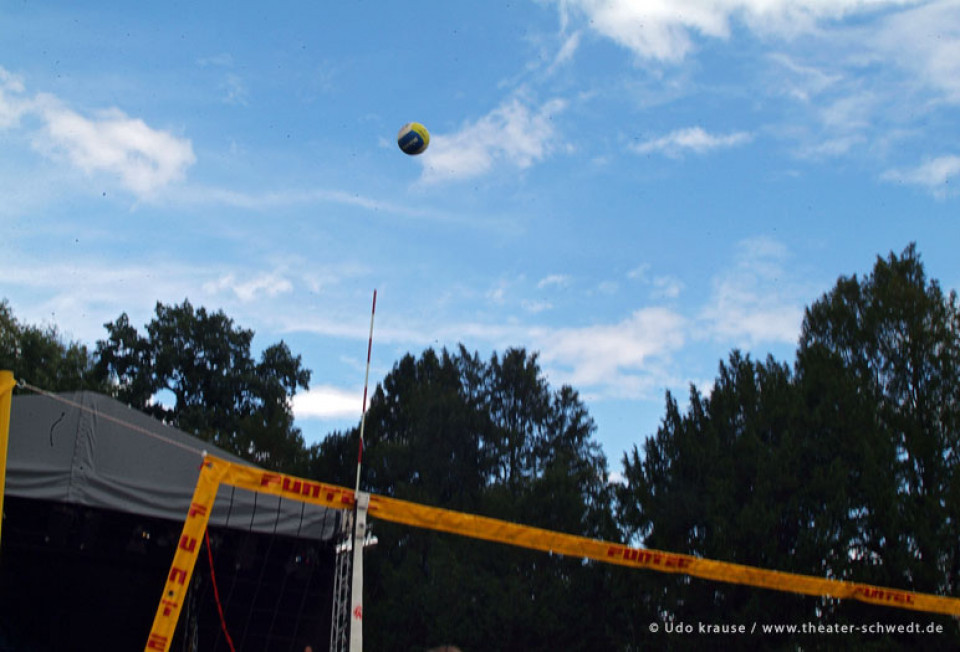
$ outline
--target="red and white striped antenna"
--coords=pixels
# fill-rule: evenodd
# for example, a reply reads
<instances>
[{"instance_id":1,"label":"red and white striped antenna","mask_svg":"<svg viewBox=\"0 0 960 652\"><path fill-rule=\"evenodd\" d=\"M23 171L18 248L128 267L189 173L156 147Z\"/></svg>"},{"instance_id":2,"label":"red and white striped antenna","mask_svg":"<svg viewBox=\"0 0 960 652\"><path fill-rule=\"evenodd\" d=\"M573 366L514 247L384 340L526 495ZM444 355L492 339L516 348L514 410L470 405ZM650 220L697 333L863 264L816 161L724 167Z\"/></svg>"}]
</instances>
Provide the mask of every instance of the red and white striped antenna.
<instances>
[{"instance_id":1,"label":"red and white striped antenna","mask_svg":"<svg viewBox=\"0 0 960 652\"><path fill-rule=\"evenodd\" d=\"M367 408L367 400L369 373L371 361L372 341L376 304L377 294L377 290L374 288L369 332L367 356L363 393L363 402L359 437L357 469L355 492L359 492L360 486L361 469L364 445L364 433L365 419Z\"/></svg>"}]
</instances>

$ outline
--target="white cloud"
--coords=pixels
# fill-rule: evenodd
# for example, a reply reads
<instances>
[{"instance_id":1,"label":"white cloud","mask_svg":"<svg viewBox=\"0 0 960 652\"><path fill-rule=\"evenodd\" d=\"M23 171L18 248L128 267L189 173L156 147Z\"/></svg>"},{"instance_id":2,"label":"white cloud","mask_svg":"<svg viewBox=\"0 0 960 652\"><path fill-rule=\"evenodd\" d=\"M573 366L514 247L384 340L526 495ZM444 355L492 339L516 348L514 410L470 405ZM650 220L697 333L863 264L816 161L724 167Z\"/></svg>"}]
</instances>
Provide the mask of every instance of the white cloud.
<instances>
[{"instance_id":1,"label":"white cloud","mask_svg":"<svg viewBox=\"0 0 960 652\"><path fill-rule=\"evenodd\" d=\"M759 34L791 37L813 30L822 22L886 7L915 4L921 0L722 0L711 2L699 0L557 0L564 20L568 20L571 10L578 11L592 30L628 49L641 59L675 63L683 60L694 48L694 35L720 39L727 39L731 32L731 21L738 20Z\"/></svg>"},{"instance_id":2,"label":"white cloud","mask_svg":"<svg viewBox=\"0 0 960 652\"><path fill-rule=\"evenodd\" d=\"M538 344L544 361L557 371L559 381L580 388L600 389L607 396L636 397L655 385L656 369L674 352L682 348L685 342L686 320L677 313L664 308L655 307L638 310L628 318L616 324L605 324L576 328L557 329L540 335Z\"/></svg>"},{"instance_id":3,"label":"white cloud","mask_svg":"<svg viewBox=\"0 0 960 652\"><path fill-rule=\"evenodd\" d=\"M736 266L731 270L713 279L713 297L701 313L700 322L705 336L721 341L730 341L742 348L751 348L760 343L795 343L799 335L806 298L804 289L791 282L784 265L788 257L786 247L774 240L760 236L739 243Z\"/></svg>"},{"instance_id":4,"label":"white cloud","mask_svg":"<svg viewBox=\"0 0 960 652\"><path fill-rule=\"evenodd\" d=\"M0 67L0 129L8 128L17 125L21 117L29 108L28 102L20 96L24 91L24 86L21 78Z\"/></svg>"},{"instance_id":5,"label":"white cloud","mask_svg":"<svg viewBox=\"0 0 960 652\"><path fill-rule=\"evenodd\" d=\"M724 135L712 135L700 127L693 127L676 130L662 137L650 140L631 147L636 152L641 154L660 152L670 157L680 157L686 150L701 155L713 150L735 147L750 142L752 136L745 132L736 132Z\"/></svg>"},{"instance_id":6,"label":"white cloud","mask_svg":"<svg viewBox=\"0 0 960 652\"><path fill-rule=\"evenodd\" d=\"M570 278L568 275L560 274L552 274L545 277L538 282L537 287L538 289L542 289L550 287L566 287L570 282Z\"/></svg>"},{"instance_id":7,"label":"white cloud","mask_svg":"<svg viewBox=\"0 0 960 652\"><path fill-rule=\"evenodd\" d=\"M509 225L499 220L481 221L462 215L422 206L385 201L357 193L339 190L317 188L304 190L296 188L255 192L240 191L226 188L187 184L163 199L167 204L196 206L201 205L223 206L252 211L265 211L292 206L315 204L333 204L364 209L376 213L390 214L428 221L455 224L477 228L495 225L498 229Z\"/></svg>"},{"instance_id":8,"label":"white cloud","mask_svg":"<svg viewBox=\"0 0 960 652\"><path fill-rule=\"evenodd\" d=\"M190 141L150 127L140 119L130 118L117 108L99 112L94 118L87 118L66 107L56 97L38 96L39 112L45 122L42 132L35 140L35 146L42 152L54 158L65 158L70 164L88 174L102 172L119 177L123 186L142 199L151 198L157 191L173 182L184 179L186 169L196 161Z\"/></svg>"},{"instance_id":9,"label":"white cloud","mask_svg":"<svg viewBox=\"0 0 960 652\"><path fill-rule=\"evenodd\" d=\"M161 257L146 257L135 263L75 257L59 262L52 262L31 256L17 255L0 259L0 274L4 279L4 294L11 302L18 317L29 323L39 323L52 317L56 323L71 331L73 336L89 343L105 336L102 324L127 311L135 325L150 320L155 303L177 304L188 298L197 306L212 303L242 322L274 323L283 321L284 313L279 309L297 289L278 271L255 273L223 271L223 266L180 262Z\"/></svg>"},{"instance_id":10,"label":"white cloud","mask_svg":"<svg viewBox=\"0 0 960 652\"><path fill-rule=\"evenodd\" d=\"M880 29L870 37L870 42L877 55L895 63L912 74L913 78L944 93L947 100L953 103L960 103L960 3L956 0L927 1L915 8L893 14L885 18Z\"/></svg>"},{"instance_id":11,"label":"white cloud","mask_svg":"<svg viewBox=\"0 0 960 652\"><path fill-rule=\"evenodd\" d=\"M866 137L858 135L845 135L831 138L827 138L818 142L813 142L802 144L796 148L795 153L799 158L810 159L820 159L840 157L846 155L855 147L866 143Z\"/></svg>"},{"instance_id":12,"label":"white cloud","mask_svg":"<svg viewBox=\"0 0 960 652\"><path fill-rule=\"evenodd\" d=\"M686 2L674 0L648 0L642 3L629 0L567 0L562 4L581 10L591 28L641 57L669 61L679 61L693 48L690 31L695 30L705 35L716 37L725 37L729 34L728 18L724 10L698 2Z\"/></svg>"},{"instance_id":13,"label":"white cloud","mask_svg":"<svg viewBox=\"0 0 960 652\"><path fill-rule=\"evenodd\" d=\"M347 390L327 385L313 388L308 391L295 394L293 398L293 411L296 419L325 419L348 418L354 416L359 420L362 410L362 393Z\"/></svg>"},{"instance_id":14,"label":"white cloud","mask_svg":"<svg viewBox=\"0 0 960 652\"><path fill-rule=\"evenodd\" d=\"M681 293L684 287L683 282L673 277L667 276L659 276L654 278L651 282L653 286L652 296L655 298L662 298L673 299L678 297Z\"/></svg>"},{"instance_id":15,"label":"white cloud","mask_svg":"<svg viewBox=\"0 0 960 652\"><path fill-rule=\"evenodd\" d=\"M244 106L248 104L249 93L246 85L242 77L234 73L228 73L220 84L220 88L223 92L223 102L227 104Z\"/></svg>"},{"instance_id":16,"label":"white cloud","mask_svg":"<svg viewBox=\"0 0 960 652\"><path fill-rule=\"evenodd\" d=\"M202 67L232 67L234 63L233 56L229 53L225 52L210 56L197 59L197 64Z\"/></svg>"},{"instance_id":17,"label":"white cloud","mask_svg":"<svg viewBox=\"0 0 960 652\"><path fill-rule=\"evenodd\" d=\"M487 300L495 304L503 304L505 300L507 292L511 284L507 281L501 278L494 286L487 290L485 296Z\"/></svg>"},{"instance_id":18,"label":"white cloud","mask_svg":"<svg viewBox=\"0 0 960 652\"><path fill-rule=\"evenodd\" d=\"M134 324L146 323L156 302L177 303L197 292L196 278L205 278L214 271L199 266L173 264L167 261L145 261L135 264L77 259L56 262L26 257L0 259L0 274L4 278L5 292L18 317L26 323L42 323L51 318L75 338L90 343L106 336L101 325L127 311Z\"/></svg>"},{"instance_id":19,"label":"white cloud","mask_svg":"<svg viewBox=\"0 0 960 652\"><path fill-rule=\"evenodd\" d=\"M553 304L549 301L535 300L525 300L521 302L522 309L532 314L535 314L547 311L553 308Z\"/></svg>"},{"instance_id":20,"label":"white cloud","mask_svg":"<svg viewBox=\"0 0 960 652\"><path fill-rule=\"evenodd\" d=\"M581 32L577 31L565 38L557 54L547 71L549 75L559 67L567 63L572 60L574 55L579 47L581 39Z\"/></svg>"},{"instance_id":21,"label":"white cloud","mask_svg":"<svg viewBox=\"0 0 960 652\"><path fill-rule=\"evenodd\" d=\"M683 282L675 277L667 275L660 275L651 277L649 273L650 268L650 264L643 264L627 272L627 277L632 280L638 281L646 285L651 286L651 296L654 298L660 298L673 299L678 297L684 288Z\"/></svg>"},{"instance_id":22,"label":"white cloud","mask_svg":"<svg viewBox=\"0 0 960 652\"><path fill-rule=\"evenodd\" d=\"M484 117L453 134L432 134L430 147L420 159L423 166L422 182L428 184L470 178L486 174L496 166L503 164L513 169L525 169L546 157L554 148L555 130L552 122L553 116L565 110L566 104L563 100L551 100L538 107L530 107L516 97L505 102Z\"/></svg>"},{"instance_id":23,"label":"white cloud","mask_svg":"<svg viewBox=\"0 0 960 652\"><path fill-rule=\"evenodd\" d=\"M773 85L783 94L805 103L808 103L824 92L841 82L843 78L840 74L827 71L805 63L798 62L794 58L782 53L773 53L767 58L776 65L776 69L768 83Z\"/></svg>"},{"instance_id":24,"label":"white cloud","mask_svg":"<svg viewBox=\"0 0 960 652\"><path fill-rule=\"evenodd\" d=\"M40 128L30 133L34 148L51 159L64 162L88 175L104 173L117 177L125 188L141 199L153 198L159 190L185 177L185 172L196 160L190 140L148 126L143 120L130 117L115 107L97 112L91 117L86 117L68 107L57 97L42 92L31 97L25 95L25 86L20 78L0 68L0 129L19 126L22 117L27 115L40 119Z\"/></svg>"},{"instance_id":25,"label":"white cloud","mask_svg":"<svg viewBox=\"0 0 960 652\"><path fill-rule=\"evenodd\" d=\"M938 198L944 198L948 196L957 194L958 188L950 186L951 182L960 182L960 156L954 155L945 155L930 160L914 168L903 170L892 170L883 174L882 178L887 181L916 185L926 189Z\"/></svg>"},{"instance_id":26,"label":"white cloud","mask_svg":"<svg viewBox=\"0 0 960 652\"><path fill-rule=\"evenodd\" d=\"M619 291L620 285L616 281L610 280L604 280L599 283L596 288L596 291L602 294L610 296L614 295Z\"/></svg>"},{"instance_id":27,"label":"white cloud","mask_svg":"<svg viewBox=\"0 0 960 652\"><path fill-rule=\"evenodd\" d=\"M259 275L246 281L239 281L234 274L225 274L215 281L211 281L203 285L204 291L213 294L228 290L243 302L250 302L263 295L272 297L293 291L293 285L288 279L276 272L272 272Z\"/></svg>"}]
</instances>

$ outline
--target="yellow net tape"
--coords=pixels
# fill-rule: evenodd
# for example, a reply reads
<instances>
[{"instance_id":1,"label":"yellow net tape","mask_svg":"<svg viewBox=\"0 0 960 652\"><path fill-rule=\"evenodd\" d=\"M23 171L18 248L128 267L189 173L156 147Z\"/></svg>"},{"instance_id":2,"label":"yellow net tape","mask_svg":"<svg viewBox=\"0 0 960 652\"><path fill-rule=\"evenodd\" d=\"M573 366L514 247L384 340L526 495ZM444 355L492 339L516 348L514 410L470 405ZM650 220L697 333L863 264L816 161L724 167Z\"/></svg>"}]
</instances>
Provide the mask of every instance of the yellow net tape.
<instances>
[{"instance_id":1,"label":"yellow net tape","mask_svg":"<svg viewBox=\"0 0 960 652\"><path fill-rule=\"evenodd\" d=\"M845 599L918 611L960 616L960 599L785 572L649 549L639 548L517 524L493 518L462 513L371 494L368 513L372 517L401 524L572 557L669 573L680 573L699 578L794 593ZM349 509L354 507L354 492L350 489L231 463L208 455L204 463L146 648L150 650L168 650L170 645L209 516L220 483L336 509Z\"/></svg>"}]
</instances>

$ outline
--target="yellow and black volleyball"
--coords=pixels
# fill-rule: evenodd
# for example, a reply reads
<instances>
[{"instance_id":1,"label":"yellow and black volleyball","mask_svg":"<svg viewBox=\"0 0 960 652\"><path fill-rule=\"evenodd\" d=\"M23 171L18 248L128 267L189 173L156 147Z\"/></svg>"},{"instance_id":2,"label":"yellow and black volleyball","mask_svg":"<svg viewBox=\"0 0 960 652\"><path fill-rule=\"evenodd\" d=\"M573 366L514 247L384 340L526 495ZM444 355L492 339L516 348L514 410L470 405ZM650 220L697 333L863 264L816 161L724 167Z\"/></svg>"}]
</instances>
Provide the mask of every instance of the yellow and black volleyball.
<instances>
[{"instance_id":1,"label":"yellow and black volleyball","mask_svg":"<svg viewBox=\"0 0 960 652\"><path fill-rule=\"evenodd\" d=\"M423 125L415 122L411 122L404 125L400 130L398 134L397 141L400 148L403 152L409 155L416 155L420 154L427 149L430 139L429 133Z\"/></svg>"}]
</instances>

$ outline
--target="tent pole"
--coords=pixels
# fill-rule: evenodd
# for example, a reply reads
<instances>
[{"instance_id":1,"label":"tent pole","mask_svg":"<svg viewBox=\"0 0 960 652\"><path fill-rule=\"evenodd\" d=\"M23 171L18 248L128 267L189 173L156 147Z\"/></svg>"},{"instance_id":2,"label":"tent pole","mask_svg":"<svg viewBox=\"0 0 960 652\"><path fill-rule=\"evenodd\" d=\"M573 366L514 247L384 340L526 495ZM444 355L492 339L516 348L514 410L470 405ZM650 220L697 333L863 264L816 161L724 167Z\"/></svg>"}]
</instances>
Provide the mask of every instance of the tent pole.
<instances>
[{"instance_id":1,"label":"tent pole","mask_svg":"<svg viewBox=\"0 0 960 652\"><path fill-rule=\"evenodd\" d=\"M16 384L12 371L0 370L0 532L2 532L3 511L7 461L7 456L11 407L12 391Z\"/></svg>"}]
</instances>

